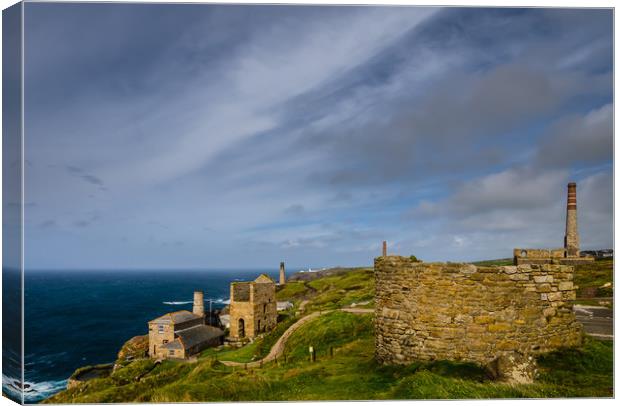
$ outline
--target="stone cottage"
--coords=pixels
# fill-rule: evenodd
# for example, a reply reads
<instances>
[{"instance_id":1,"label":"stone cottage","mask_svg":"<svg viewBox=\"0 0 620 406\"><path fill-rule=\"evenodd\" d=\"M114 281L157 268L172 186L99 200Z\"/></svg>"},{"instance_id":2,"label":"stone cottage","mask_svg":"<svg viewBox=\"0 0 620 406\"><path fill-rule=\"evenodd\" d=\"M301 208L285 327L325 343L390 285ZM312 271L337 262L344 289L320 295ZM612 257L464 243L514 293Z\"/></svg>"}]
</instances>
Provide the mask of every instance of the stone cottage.
<instances>
[{"instance_id":1,"label":"stone cottage","mask_svg":"<svg viewBox=\"0 0 620 406\"><path fill-rule=\"evenodd\" d=\"M277 323L276 284L269 276L262 274L252 282L237 282L231 283L230 290L230 332L229 339L232 341L241 341L247 338L251 339L266 331L273 329Z\"/></svg>"},{"instance_id":2,"label":"stone cottage","mask_svg":"<svg viewBox=\"0 0 620 406\"><path fill-rule=\"evenodd\" d=\"M223 341L224 331L216 327L205 325L204 305L202 292L195 292L193 312L183 310L165 314L148 322L149 330L149 356L153 358L169 358L184 359L196 354L209 347L220 345Z\"/></svg>"}]
</instances>

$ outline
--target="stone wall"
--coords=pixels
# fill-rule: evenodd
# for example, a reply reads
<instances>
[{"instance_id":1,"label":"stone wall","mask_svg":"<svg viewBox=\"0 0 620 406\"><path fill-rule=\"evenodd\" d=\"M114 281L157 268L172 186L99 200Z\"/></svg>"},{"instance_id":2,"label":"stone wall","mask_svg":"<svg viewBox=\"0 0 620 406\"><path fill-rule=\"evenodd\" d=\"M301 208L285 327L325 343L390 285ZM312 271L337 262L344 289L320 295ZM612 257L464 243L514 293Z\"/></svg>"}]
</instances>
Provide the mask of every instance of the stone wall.
<instances>
[{"instance_id":1,"label":"stone wall","mask_svg":"<svg viewBox=\"0 0 620 406\"><path fill-rule=\"evenodd\" d=\"M230 321L229 340L242 340L248 338L254 338L258 335L274 328L277 322L277 306L275 294L275 283L268 277L262 275L252 282L240 282L232 283L230 290L231 299L229 307Z\"/></svg>"},{"instance_id":2,"label":"stone wall","mask_svg":"<svg viewBox=\"0 0 620 406\"><path fill-rule=\"evenodd\" d=\"M565 265L528 265L493 267L479 267L469 264L435 263L419 263L399 255L375 258L376 297L375 334L376 344L375 355L379 362L401 364L442 359L473 362L487 365L500 357L515 354L535 354L581 344L582 328L575 318L570 301L575 299L577 287L573 283L573 268Z\"/></svg>"},{"instance_id":3,"label":"stone wall","mask_svg":"<svg viewBox=\"0 0 620 406\"><path fill-rule=\"evenodd\" d=\"M236 283L231 283L231 300L234 300L238 302L246 301L250 301L250 283L246 282L240 282Z\"/></svg>"},{"instance_id":4,"label":"stone wall","mask_svg":"<svg viewBox=\"0 0 620 406\"><path fill-rule=\"evenodd\" d=\"M276 326L277 320L277 304L275 296L275 284L271 283L256 283L254 286L253 296L255 333L259 334L272 329Z\"/></svg>"},{"instance_id":5,"label":"stone wall","mask_svg":"<svg viewBox=\"0 0 620 406\"><path fill-rule=\"evenodd\" d=\"M514 265L531 264L554 264L573 265L589 263L595 260L591 257L567 256L567 252L564 248L546 249L516 248L513 251Z\"/></svg>"},{"instance_id":6,"label":"stone wall","mask_svg":"<svg viewBox=\"0 0 620 406\"><path fill-rule=\"evenodd\" d=\"M166 343L174 341L174 325L170 324L161 324L149 322L149 335L148 333L149 341L149 356L155 358L165 355L166 350L162 350L161 346Z\"/></svg>"}]
</instances>

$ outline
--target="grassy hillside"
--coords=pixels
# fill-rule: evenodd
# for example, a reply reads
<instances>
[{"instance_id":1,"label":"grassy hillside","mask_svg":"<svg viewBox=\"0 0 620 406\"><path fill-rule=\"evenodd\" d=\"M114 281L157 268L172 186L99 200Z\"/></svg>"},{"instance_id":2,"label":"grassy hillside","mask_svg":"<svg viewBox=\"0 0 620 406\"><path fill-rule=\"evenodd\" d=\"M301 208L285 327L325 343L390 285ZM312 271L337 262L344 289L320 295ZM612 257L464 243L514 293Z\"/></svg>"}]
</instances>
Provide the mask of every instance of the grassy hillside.
<instances>
[{"instance_id":1,"label":"grassy hillside","mask_svg":"<svg viewBox=\"0 0 620 406\"><path fill-rule=\"evenodd\" d=\"M295 281L287 282L285 286L277 292L277 296L278 300L291 300L298 306L301 302L306 301L305 309L311 310L326 309L335 309L354 304L369 302L365 307L372 306L372 301L374 297L374 274L372 268L355 268L348 272L337 275L328 276L308 281Z\"/></svg>"},{"instance_id":2,"label":"grassy hillside","mask_svg":"<svg viewBox=\"0 0 620 406\"><path fill-rule=\"evenodd\" d=\"M396 399L537 397L610 396L613 385L612 372L612 343L587 340L585 348L549 354L540 360L541 372L538 382L528 385L511 385L489 381L483 369L472 364L443 362L413 364L409 366L380 366L374 360L373 328L372 315L357 315L333 311L305 325L293 335L287 346L287 361L280 360L278 364L266 364L262 369L248 370L227 367L209 357L203 357L196 364L166 361L136 382L136 377L153 367L152 360L139 360L103 379L94 379L77 388L64 391L47 402L177 402L255 400ZM317 360L313 363L309 361L308 348L311 344L317 351Z\"/></svg>"},{"instance_id":3,"label":"grassy hillside","mask_svg":"<svg viewBox=\"0 0 620 406\"><path fill-rule=\"evenodd\" d=\"M490 381L483 369L473 364L448 362L418 363L407 366L381 366L374 361L373 314L352 314L336 310L320 316L299 328L290 338L285 347L286 361L281 356L276 363L269 363L256 370L224 366L219 360L246 362L263 357L283 332L300 317L293 314L284 315L277 329L246 347L238 349L210 349L204 352L195 363L165 361L156 367L150 359L137 360L105 377L92 380L48 399L46 403L153 402L243 401L257 400L272 401L297 400L489 398L549 397L608 397L613 395L613 343L587 339L583 348L551 353L539 359L540 375L534 384L512 385ZM371 300L374 293L374 279L371 269L357 269L349 272L308 281L290 282L278 292L278 300L291 300L298 305L305 302L307 311L314 309L331 309ZM317 356L316 362L309 362L308 346L314 346Z\"/></svg>"},{"instance_id":4,"label":"grassy hillside","mask_svg":"<svg viewBox=\"0 0 620 406\"><path fill-rule=\"evenodd\" d=\"M609 297L613 296L613 259L604 259L602 260L597 260L590 264L575 266L575 276L574 281L579 286L578 293L577 291L579 297L588 296L587 293L594 293L594 297Z\"/></svg>"}]
</instances>

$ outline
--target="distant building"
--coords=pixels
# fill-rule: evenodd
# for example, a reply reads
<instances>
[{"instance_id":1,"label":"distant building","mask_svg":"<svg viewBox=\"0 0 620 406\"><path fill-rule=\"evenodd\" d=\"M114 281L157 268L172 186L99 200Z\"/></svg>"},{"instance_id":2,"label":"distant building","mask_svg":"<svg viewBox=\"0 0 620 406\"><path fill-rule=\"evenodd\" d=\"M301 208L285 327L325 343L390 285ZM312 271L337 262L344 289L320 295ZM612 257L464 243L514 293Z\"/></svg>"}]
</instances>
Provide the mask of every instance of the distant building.
<instances>
[{"instance_id":1,"label":"distant building","mask_svg":"<svg viewBox=\"0 0 620 406\"><path fill-rule=\"evenodd\" d=\"M216 327L205 325L203 294L199 292L194 293L194 313L184 310L165 314L149 322L149 356L153 358L169 358L184 359L200 352L206 348L219 345L223 342L224 331Z\"/></svg>"},{"instance_id":2,"label":"distant building","mask_svg":"<svg viewBox=\"0 0 620 406\"><path fill-rule=\"evenodd\" d=\"M275 291L275 283L268 275L262 274L251 282L232 282L230 288L230 305L229 309L230 319L230 332L229 337L232 341L255 337L262 333L273 329L277 323L277 309Z\"/></svg>"},{"instance_id":3,"label":"distant building","mask_svg":"<svg viewBox=\"0 0 620 406\"><path fill-rule=\"evenodd\" d=\"M572 182L567 185L566 229L563 248L547 249L517 248L513 249L514 265L525 264L541 264L556 263L572 265L577 264L588 263L594 260L594 257L582 256L579 249L580 243L577 224L577 210L576 183Z\"/></svg>"},{"instance_id":4,"label":"distant building","mask_svg":"<svg viewBox=\"0 0 620 406\"><path fill-rule=\"evenodd\" d=\"M613 258L613 249L605 249L601 250L588 250L582 251L579 253L583 256L590 256L595 258L598 259Z\"/></svg>"},{"instance_id":5,"label":"distant building","mask_svg":"<svg viewBox=\"0 0 620 406\"><path fill-rule=\"evenodd\" d=\"M279 285L281 286L285 285L286 281L285 267L285 263L284 262L280 262L279 281Z\"/></svg>"},{"instance_id":6,"label":"distant building","mask_svg":"<svg viewBox=\"0 0 620 406\"><path fill-rule=\"evenodd\" d=\"M282 311L287 310L293 308L293 303L289 301L278 301L277 304L277 311Z\"/></svg>"}]
</instances>

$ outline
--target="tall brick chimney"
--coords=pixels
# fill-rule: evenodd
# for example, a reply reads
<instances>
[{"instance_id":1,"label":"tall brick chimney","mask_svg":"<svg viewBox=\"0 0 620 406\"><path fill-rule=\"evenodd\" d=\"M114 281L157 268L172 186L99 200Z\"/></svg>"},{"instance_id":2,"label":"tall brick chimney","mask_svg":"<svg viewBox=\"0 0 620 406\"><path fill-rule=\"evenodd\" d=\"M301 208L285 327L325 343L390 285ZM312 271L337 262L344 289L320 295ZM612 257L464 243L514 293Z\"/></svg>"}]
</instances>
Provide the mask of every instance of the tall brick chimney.
<instances>
[{"instance_id":1,"label":"tall brick chimney","mask_svg":"<svg viewBox=\"0 0 620 406\"><path fill-rule=\"evenodd\" d=\"M280 262L279 279L279 283L280 285L284 285L286 283L285 264L284 262Z\"/></svg>"},{"instance_id":2,"label":"tall brick chimney","mask_svg":"<svg viewBox=\"0 0 620 406\"><path fill-rule=\"evenodd\" d=\"M566 251L566 255L569 257L579 257L579 240L577 222L576 188L576 183L572 182L568 184L567 202L566 225L566 230L564 242L564 247Z\"/></svg>"},{"instance_id":3,"label":"tall brick chimney","mask_svg":"<svg viewBox=\"0 0 620 406\"><path fill-rule=\"evenodd\" d=\"M193 309L193 313L204 318L205 314L204 309L204 299L203 292L201 291L195 291L194 294Z\"/></svg>"},{"instance_id":4,"label":"tall brick chimney","mask_svg":"<svg viewBox=\"0 0 620 406\"><path fill-rule=\"evenodd\" d=\"M387 242L384 240L382 244L382 256L385 257L387 256Z\"/></svg>"}]
</instances>

